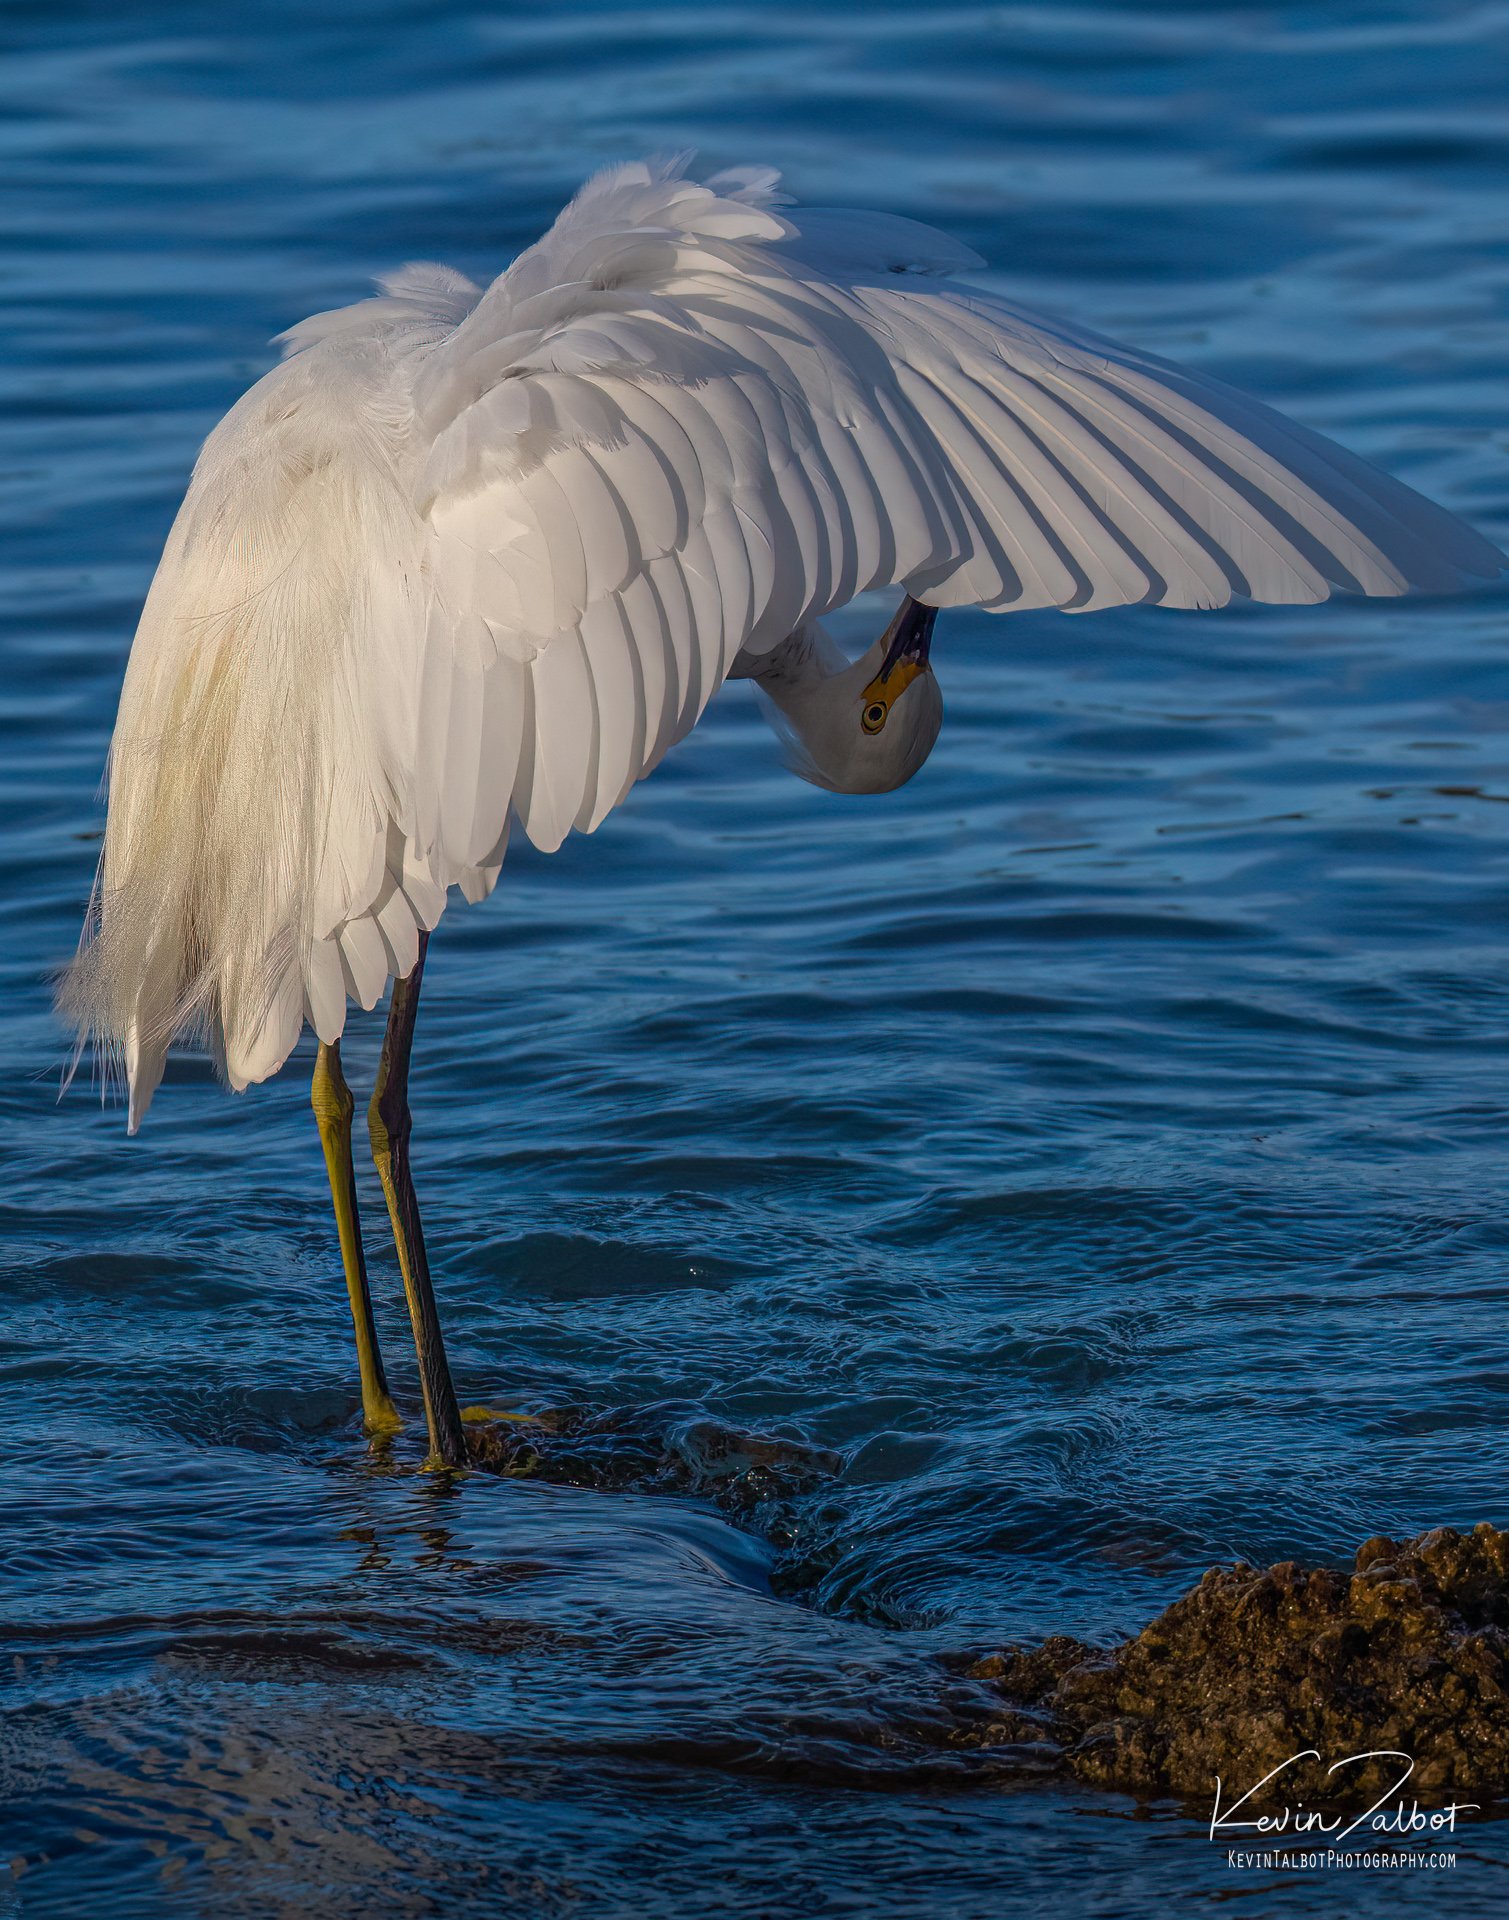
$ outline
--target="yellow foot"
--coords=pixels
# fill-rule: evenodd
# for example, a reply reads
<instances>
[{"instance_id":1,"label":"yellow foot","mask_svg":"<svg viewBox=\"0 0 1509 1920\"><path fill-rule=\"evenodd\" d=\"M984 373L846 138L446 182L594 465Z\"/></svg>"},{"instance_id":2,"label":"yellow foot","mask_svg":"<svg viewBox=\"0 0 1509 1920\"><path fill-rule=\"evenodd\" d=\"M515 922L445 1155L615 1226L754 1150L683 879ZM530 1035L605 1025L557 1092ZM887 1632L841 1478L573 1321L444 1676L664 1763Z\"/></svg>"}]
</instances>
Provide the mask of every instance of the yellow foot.
<instances>
[{"instance_id":1,"label":"yellow foot","mask_svg":"<svg viewBox=\"0 0 1509 1920\"><path fill-rule=\"evenodd\" d=\"M503 1421L516 1423L547 1426L551 1424L548 1416L521 1413L489 1406L476 1405L461 1409L462 1422L479 1424Z\"/></svg>"},{"instance_id":2,"label":"yellow foot","mask_svg":"<svg viewBox=\"0 0 1509 1920\"><path fill-rule=\"evenodd\" d=\"M364 1430L374 1442L387 1441L403 1429L403 1421L391 1399L385 1396L364 1404Z\"/></svg>"}]
</instances>

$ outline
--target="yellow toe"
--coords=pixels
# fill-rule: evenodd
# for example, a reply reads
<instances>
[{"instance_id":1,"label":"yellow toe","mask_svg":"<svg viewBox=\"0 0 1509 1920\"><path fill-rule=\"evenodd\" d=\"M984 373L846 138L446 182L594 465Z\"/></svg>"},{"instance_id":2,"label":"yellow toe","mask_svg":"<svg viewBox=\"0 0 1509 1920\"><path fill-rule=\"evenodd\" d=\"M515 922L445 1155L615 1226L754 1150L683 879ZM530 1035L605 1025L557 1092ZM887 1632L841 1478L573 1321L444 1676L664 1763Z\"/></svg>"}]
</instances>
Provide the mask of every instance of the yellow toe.
<instances>
[{"instance_id":1,"label":"yellow toe","mask_svg":"<svg viewBox=\"0 0 1509 1920\"><path fill-rule=\"evenodd\" d=\"M373 1441L386 1440L403 1430L403 1422L392 1400L386 1395L364 1400L363 1419L364 1429Z\"/></svg>"}]
</instances>

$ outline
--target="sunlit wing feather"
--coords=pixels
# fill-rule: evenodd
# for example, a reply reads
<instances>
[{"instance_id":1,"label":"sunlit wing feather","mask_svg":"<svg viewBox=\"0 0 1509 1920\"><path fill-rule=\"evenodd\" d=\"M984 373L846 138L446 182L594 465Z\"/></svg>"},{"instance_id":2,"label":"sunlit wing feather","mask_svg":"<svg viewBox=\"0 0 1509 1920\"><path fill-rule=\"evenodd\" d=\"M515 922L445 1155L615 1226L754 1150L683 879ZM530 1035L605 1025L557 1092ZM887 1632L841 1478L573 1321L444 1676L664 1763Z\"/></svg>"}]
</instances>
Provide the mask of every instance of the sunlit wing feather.
<instances>
[{"instance_id":1,"label":"sunlit wing feather","mask_svg":"<svg viewBox=\"0 0 1509 1920\"><path fill-rule=\"evenodd\" d=\"M430 359L418 384L421 422L432 439L423 486L437 594L485 617L533 681L533 736L511 799L531 840L552 849L572 826L591 827L692 723L728 669L866 588L897 583L931 604L1082 610L1134 602L1209 608L1236 596L1306 603L1339 588L1377 594L1449 587L1498 570L1498 552L1447 513L1241 395L985 295L918 280L975 260L916 223L865 215L776 213L766 178L698 189L673 172L629 167L592 184L546 239L495 284Z\"/></svg>"}]
</instances>

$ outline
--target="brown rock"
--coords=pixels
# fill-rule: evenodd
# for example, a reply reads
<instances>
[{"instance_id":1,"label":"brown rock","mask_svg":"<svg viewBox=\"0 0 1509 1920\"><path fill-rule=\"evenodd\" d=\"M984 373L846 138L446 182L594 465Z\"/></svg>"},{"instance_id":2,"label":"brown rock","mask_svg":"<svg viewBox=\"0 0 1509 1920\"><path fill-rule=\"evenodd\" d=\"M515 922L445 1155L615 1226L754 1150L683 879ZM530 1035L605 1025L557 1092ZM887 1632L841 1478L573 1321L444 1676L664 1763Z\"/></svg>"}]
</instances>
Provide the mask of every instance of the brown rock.
<instances>
[{"instance_id":1,"label":"brown rock","mask_svg":"<svg viewBox=\"0 0 1509 1920\"><path fill-rule=\"evenodd\" d=\"M1398 1762L1372 1762L1327 1780L1324 1768L1346 1756L1382 1746L1402 1750L1417 1763L1405 1797L1424 1792L1484 1803L1509 1792L1509 1536L1483 1522L1469 1536L1444 1527L1403 1543L1376 1536L1358 1548L1352 1573L1285 1562L1260 1572L1244 1563L1213 1570L1137 1637L1108 1652L1059 1636L1034 1649L1007 1647L971 1669L1000 1688L1009 1732L1013 1707L1053 1733L1067 1769L1085 1781L1135 1792L1179 1794L1208 1804L1217 1777L1238 1792L1308 1747L1323 1757L1306 1771L1286 1768L1280 1800L1311 1796L1311 1804L1374 1796L1400 1773Z\"/></svg>"}]
</instances>

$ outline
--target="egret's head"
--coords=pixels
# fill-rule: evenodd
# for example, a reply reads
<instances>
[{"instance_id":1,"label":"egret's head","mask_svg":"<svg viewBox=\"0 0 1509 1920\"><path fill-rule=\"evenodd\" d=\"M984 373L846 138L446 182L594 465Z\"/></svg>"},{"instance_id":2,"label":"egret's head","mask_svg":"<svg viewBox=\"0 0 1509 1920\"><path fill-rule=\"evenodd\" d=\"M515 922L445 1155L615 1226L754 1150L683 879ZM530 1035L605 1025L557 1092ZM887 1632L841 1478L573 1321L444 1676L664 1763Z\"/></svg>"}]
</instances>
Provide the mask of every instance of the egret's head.
<instances>
[{"instance_id":1,"label":"egret's head","mask_svg":"<svg viewBox=\"0 0 1509 1920\"><path fill-rule=\"evenodd\" d=\"M801 703L782 702L791 734L791 759L795 770L816 783L843 793L879 793L899 787L915 774L929 755L941 729L943 702L930 662L930 643L935 611L907 599L890 627L859 660L805 690Z\"/></svg>"}]
</instances>

